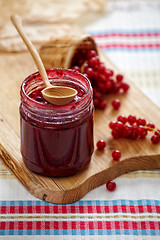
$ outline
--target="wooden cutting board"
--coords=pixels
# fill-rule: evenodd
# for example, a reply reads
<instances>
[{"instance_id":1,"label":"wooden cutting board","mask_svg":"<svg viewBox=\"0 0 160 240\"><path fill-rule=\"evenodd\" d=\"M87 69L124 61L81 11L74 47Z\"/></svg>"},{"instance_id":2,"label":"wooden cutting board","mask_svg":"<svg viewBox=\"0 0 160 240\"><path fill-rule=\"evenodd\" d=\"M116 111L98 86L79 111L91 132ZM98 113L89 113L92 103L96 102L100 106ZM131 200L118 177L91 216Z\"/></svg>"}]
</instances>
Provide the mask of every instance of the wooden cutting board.
<instances>
[{"instance_id":1,"label":"wooden cutting board","mask_svg":"<svg viewBox=\"0 0 160 240\"><path fill-rule=\"evenodd\" d=\"M114 179L119 176L130 171L154 169L160 168L160 144L156 145L152 144L148 135L146 139L144 139L133 141L134 140L122 139L116 140L112 138L108 124L111 120L115 120L118 115L123 114L125 115L134 114L138 117L144 116L148 122L154 122L157 127L159 127L160 112L158 108L138 89L134 85L131 80L125 79L131 86L127 94L116 96L112 94L106 97L108 105L105 111L96 110L94 117L94 139L96 144L97 140L102 139L106 140L107 144L104 152L100 152L95 149L90 166L85 170L73 176L61 178L50 178L37 175L28 170L25 166L22 160L20 150L19 127L19 113L18 111L20 99L19 95L20 85L25 77L36 71L35 66L29 54L27 53L20 53L18 54L0 54L0 70L1 76L0 81L1 85L0 102L0 157L3 162L30 193L39 198L49 202L63 204L74 202L80 199L91 190L105 183L110 179ZM121 160L118 163L112 160L111 154L114 149L119 149L122 154ZM122 104L121 108L117 111L113 110L111 106L111 101L117 97L121 100ZM107 59L102 56L103 60L107 66L117 71L116 67Z\"/></svg>"}]
</instances>

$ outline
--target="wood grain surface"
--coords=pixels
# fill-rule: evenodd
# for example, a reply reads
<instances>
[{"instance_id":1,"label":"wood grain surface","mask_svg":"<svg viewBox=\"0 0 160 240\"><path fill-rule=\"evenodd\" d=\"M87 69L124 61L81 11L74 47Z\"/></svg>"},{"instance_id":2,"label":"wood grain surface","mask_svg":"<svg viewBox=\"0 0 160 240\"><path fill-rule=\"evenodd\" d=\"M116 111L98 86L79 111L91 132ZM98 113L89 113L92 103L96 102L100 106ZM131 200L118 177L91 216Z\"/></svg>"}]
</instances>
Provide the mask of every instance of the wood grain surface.
<instances>
[{"instance_id":1,"label":"wood grain surface","mask_svg":"<svg viewBox=\"0 0 160 240\"><path fill-rule=\"evenodd\" d=\"M20 150L20 142L19 135L20 131L19 126L19 111L20 95L19 97L20 86L25 77L36 71L36 68L29 53L20 53L18 54L0 54L0 69L1 75L0 82L1 86L0 101L0 158L3 162L29 192L38 198L49 202L62 204L74 202L80 199L91 190L105 183L109 180L131 171L154 169L160 168L160 144L158 145L151 144L149 137L135 141L126 139L112 139L108 125L109 121L114 120L120 114L128 115L132 113L138 117L142 116L146 118L147 121L153 121L157 127L159 126L160 112L157 106L154 105L140 90L136 88L133 82L127 79L131 87L127 94L122 94L118 96L113 94L106 96L107 106L106 111L96 110L94 116L94 140L95 142L100 139L106 140L107 144L105 151L101 152L95 149L90 166L83 171L73 176L61 178L50 178L41 176L33 173L26 168L22 160ZM122 104L121 108L117 111L113 110L111 106L111 101L117 97L121 100ZM118 162L113 161L111 154L114 149L119 149L122 154L121 160ZM107 67L109 67L117 71L116 67L105 57L101 56Z\"/></svg>"}]
</instances>

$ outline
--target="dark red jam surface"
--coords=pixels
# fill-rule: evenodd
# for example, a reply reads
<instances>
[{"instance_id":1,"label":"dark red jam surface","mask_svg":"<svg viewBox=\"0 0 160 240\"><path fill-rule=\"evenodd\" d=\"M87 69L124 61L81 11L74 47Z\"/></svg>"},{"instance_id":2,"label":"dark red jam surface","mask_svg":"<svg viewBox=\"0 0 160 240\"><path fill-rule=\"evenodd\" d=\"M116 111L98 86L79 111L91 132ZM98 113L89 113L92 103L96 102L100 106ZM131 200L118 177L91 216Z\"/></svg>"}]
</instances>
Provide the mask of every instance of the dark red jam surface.
<instances>
[{"instance_id":1,"label":"dark red jam surface","mask_svg":"<svg viewBox=\"0 0 160 240\"><path fill-rule=\"evenodd\" d=\"M43 175L56 177L67 176L74 174L87 167L90 162L93 151L93 117L92 100L92 93L88 93L87 87L80 86L79 84L75 83L69 84L78 91L77 97L69 104L61 106L56 106L47 102L42 96L41 91L44 87L41 86L42 82L40 76L36 73L27 78L22 85L21 92L21 103L20 107L21 125L21 152L26 166L32 171ZM75 79L78 74L71 71L72 79L75 74ZM34 83L39 83L39 88L33 87ZM53 70L47 72L49 76L55 71ZM86 81L81 75L79 80ZM70 71L64 70L60 71L65 72L70 74Z\"/></svg>"},{"instance_id":2,"label":"dark red jam surface","mask_svg":"<svg viewBox=\"0 0 160 240\"><path fill-rule=\"evenodd\" d=\"M39 88L35 90L31 93L30 92L29 97L42 104L52 105L50 103L45 100L42 94L42 90L45 88L43 87L44 88ZM85 93L84 89L81 88L77 86L75 86L73 87L77 90L77 94L73 100L72 104L74 102L75 104L78 100L79 102L82 97L83 97Z\"/></svg>"}]
</instances>

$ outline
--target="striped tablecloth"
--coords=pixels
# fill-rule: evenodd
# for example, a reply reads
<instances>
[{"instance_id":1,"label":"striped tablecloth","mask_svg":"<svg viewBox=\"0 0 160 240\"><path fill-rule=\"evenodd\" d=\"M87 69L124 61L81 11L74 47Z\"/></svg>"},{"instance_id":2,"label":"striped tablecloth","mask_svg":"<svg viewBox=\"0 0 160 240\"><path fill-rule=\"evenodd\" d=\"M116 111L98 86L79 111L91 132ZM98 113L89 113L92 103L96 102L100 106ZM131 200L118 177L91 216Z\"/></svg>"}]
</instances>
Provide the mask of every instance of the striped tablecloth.
<instances>
[{"instance_id":1,"label":"striped tablecloth","mask_svg":"<svg viewBox=\"0 0 160 240\"><path fill-rule=\"evenodd\" d=\"M9 172L1 162L0 165L0 239L25 240L33 239L44 240L54 239L55 240L108 240L156 240L160 239L160 171L140 171L127 174L116 179L117 189L113 192L108 192L104 185L90 192L82 199L75 203L64 205L51 204L37 199L27 192L10 172ZM152 101L160 107L160 1L153 0L137 1L107 1L107 14L86 27L86 31L94 36L95 40L107 56L127 75L131 78Z\"/></svg>"}]
</instances>

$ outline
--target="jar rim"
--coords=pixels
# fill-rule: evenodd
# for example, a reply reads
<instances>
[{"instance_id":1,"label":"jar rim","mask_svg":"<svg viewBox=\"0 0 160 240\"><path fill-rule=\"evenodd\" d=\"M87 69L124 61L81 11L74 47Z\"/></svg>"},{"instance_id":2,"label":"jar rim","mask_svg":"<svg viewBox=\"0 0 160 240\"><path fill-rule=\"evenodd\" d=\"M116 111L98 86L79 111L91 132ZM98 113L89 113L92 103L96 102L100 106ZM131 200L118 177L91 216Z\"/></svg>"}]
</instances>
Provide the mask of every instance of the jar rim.
<instances>
[{"instance_id":1,"label":"jar rim","mask_svg":"<svg viewBox=\"0 0 160 240\"><path fill-rule=\"evenodd\" d=\"M37 71L28 76L23 82L21 86L21 100L24 96L26 99L25 104L30 105L34 105L32 106L42 110L49 111L55 111L60 113L64 112L63 113L64 115L68 115L69 114L68 110L72 108L70 107L75 103L72 103L72 102L65 105L60 105L59 106L51 104L45 104L37 101L30 97L29 96L26 91L25 88L27 84L32 78L36 80L41 80L42 84L41 86L45 86L43 83L43 81L39 72L40 71ZM93 92L91 84L88 78L82 74L71 69L54 68L50 68L46 70L49 79L53 79L53 77L51 77L50 78L49 73L58 71L59 73L64 72L71 78L74 77L72 78L78 79L76 78L77 76L79 80L85 79L85 83L88 84L85 86L85 90L86 90L84 94L81 98L76 101L76 105L79 107L83 109L86 105L85 98L88 98L88 101L86 102L90 101L90 97L89 97L87 97L91 94L91 96ZM75 108L75 110L71 109L72 113L76 113L78 109ZM63 106L64 106L65 110L67 110L66 113L63 110ZM83 82L82 85L84 86Z\"/></svg>"}]
</instances>

